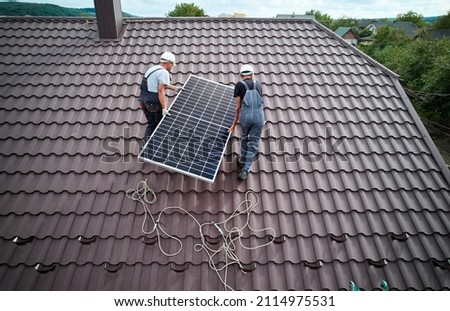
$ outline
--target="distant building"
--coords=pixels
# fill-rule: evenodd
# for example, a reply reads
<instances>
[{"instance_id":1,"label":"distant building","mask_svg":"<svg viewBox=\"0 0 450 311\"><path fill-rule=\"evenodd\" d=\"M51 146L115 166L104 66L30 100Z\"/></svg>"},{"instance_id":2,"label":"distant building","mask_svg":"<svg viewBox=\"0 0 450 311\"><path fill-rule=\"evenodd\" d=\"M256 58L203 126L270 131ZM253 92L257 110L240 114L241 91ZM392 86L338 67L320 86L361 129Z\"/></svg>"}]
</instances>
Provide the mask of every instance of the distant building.
<instances>
[{"instance_id":1,"label":"distant building","mask_svg":"<svg viewBox=\"0 0 450 311\"><path fill-rule=\"evenodd\" d=\"M276 17L278 19L294 19L311 20L315 20L315 16L313 15L304 15L292 13L293 14L277 14Z\"/></svg>"},{"instance_id":2,"label":"distant building","mask_svg":"<svg viewBox=\"0 0 450 311\"><path fill-rule=\"evenodd\" d=\"M362 30L363 29L367 27L369 25L378 21L374 19L360 19L357 24L357 27Z\"/></svg>"},{"instance_id":3,"label":"distant building","mask_svg":"<svg viewBox=\"0 0 450 311\"><path fill-rule=\"evenodd\" d=\"M373 43L373 39L374 40L372 35L364 37L361 37L359 40L359 44L362 45L371 45Z\"/></svg>"},{"instance_id":4,"label":"distant building","mask_svg":"<svg viewBox=\"0 0 450 311\"><path fill-rule=\"evenodd\" d=\"M220 18L234 18L239 17L237 18L247 17L246 13L236 12L232 13L234 14L223 13L217 16Z\"/></svg>"},{"instance_id":5,"label":"distant building","mask_svg":"<svg viewBox=\"0 0 450 311\"><path fill-rule=\"evenodd\" d=\"M413 38L417 35L419 29L417 25L411 22L388 22L380 21L382 22L377 22L369 24L366 28L370 29L374 35L375 34L376 34L377 29L388 26L394 28L400 29L404 31L406 35L412 39Z\"/></svg>"},{"instance_id":6,"label":"distant building","mask_svg":"<svg viewBox=\"0 0 450 311\"><path fill-rule=\"evenodd\" d=\"M233 17L247 17L247 14L245 13L238 12L234 12L233 15Z\"/></svg>"},{"instance_id":7,"label":"distant building","mask_svg":"<svg viewBox=\"0 0 450 311\"><path fill-rule=\"evenodd\" d=\"M403 30L407 36L413 39L418 35L419 29L417 25L411 22L397 22L369 20L360 20L357 25L360 30L369 30L372 34L369 36L358 39L360 44L371 44L378 30L383 27L389 27Z\"/></svg>"},{"instance_id":8,"label":"distant building","mask_svg":"<svg viewBox=\"0 0 450 311\"><path fill-rule=\"evenodd\" d=\"M355 46L358 44L358 36L354 30L350 27L339 27L335 32L335 33L349 43Z\"/></svg>"}]
</instances>

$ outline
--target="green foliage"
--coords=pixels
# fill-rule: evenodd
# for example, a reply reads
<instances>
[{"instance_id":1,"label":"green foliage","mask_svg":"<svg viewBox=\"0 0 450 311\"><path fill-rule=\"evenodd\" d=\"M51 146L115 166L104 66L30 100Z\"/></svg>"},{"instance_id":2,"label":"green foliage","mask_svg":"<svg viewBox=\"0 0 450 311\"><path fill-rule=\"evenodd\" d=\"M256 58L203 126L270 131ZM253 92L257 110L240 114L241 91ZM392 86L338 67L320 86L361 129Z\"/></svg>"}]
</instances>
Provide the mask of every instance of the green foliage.
<instances>
[{"instance_id":1,"label":"green foliage","mask_svg":"<svg viewBox=\"0 0 450 311\"><path fill-rule=\"evenodd\" d=\"M410 10L406 13L402 14L398 14L397 17L396 21L409 22L411 22L415 24L419 27L423 27L425 25L422 14L419 14Z\"/></svg>"},{"instance_id":2,"label":"green foliage","mask_svg":"<svg viewBox=\"0 0 450 311\"><path fill-rule=\"evenodd\" d=\"M363 29L358 32L358 36L361 38L367 37L371 35L372 35L372 31L370 29L366 28Z\"/></svg>"},{"instance_id":3,"label":"green foliage","mask_svg":"<svg viewBox=\"0 0 450 311\"><path fill-rule=\"evenodd\" d=\"M410 54L406 54L406 47L393 46L391 45L381 49L376 50L372 53L372 57L393 71L398 73L400 72L404 72L404 68L408 66Z\"/></svg>"},{"instance_id":4,"label":"green foliage","mask_svg":"<svg viewBox=\"0 0 450 311\"><path fill-rule=\"evenodd\" d=\"M377 33L374 46L364 48L363 50L375 59L398 74L403 81L404 86L416 92L423 100L415 103L416 108L421 115L425 117L450 126L450 39L431 41L419 40L413 41L402 40L385 31Z\"/></svg>"},{"instance_id":5,"label":"green foliage","mask_svg":"<svg viewBox=\"0 0 450 311\"><path fill-rule=\"evenodd\" d=\"M391 46L403 46L411 42L411 39L405 34L404 30L398 28L394 28L387 26L378 28L376 34L374 38L373 44L368 47L368 54L372 55L385 48Z\"/></svg>"},{"instance_id":6,"label":"green foliage","mask_svg":"<svg viewBox=\"0 0 450 311\"><path fill-rule=\"evenodd\" d=\"M446 15L439 17L433 25L433 28L436 29L450 29L450 10L449 10Z\"/></svg>"},{"instance_id":7,"label":"green foliage","mask_svg":"<svg viewBox=\"0 0 450 311\"><path fill-rule=\"evenodd\" d=\"M342 17L338 19L333 19L331 25L330 24L330 29L334 31L340 27L356 27L357 25L357 20L353 18L347 17Z\"/></svg>"},{"instance_id":8,"label":"green foliage","mask_svg":"<svg viewBox=\"0 0 450 311\"><path fill-rule=\"evenodd\" d=\"M429 70L423 73L422 80L423 80L422 93L425 100L421 105L423 109L435 115L439 116L440 122L445 123L445 122L450 123L450 39L446 39L435 42L433 45L434 56L430 62L430 66Z\"/></svg>"},{"instance_id":9,"label":"green foliage","mask_svg":"<svg viewBox=\"0 0 450 311\"><path fill-rule=\"evenodd\" d=\"M167 16L174 17L202 17L206 16L204 10L200 8L196 5L193 3L182 3L180 4L176 4L176 5L174 10L167 13Z\"/></svg>"},{"instance_id":10,"label":"green foliage","mask_svg":"<svg viewBox=\"0 0 450 311\"><path fill-rule=\"evenodd\" d=\"M323 13L318 10L311 10L304 13L307 15L314 15L317 21L326 27L330 29L332 29L332 26L333 20L331 16L325 13Z\"/></svg>"}]
</instances>

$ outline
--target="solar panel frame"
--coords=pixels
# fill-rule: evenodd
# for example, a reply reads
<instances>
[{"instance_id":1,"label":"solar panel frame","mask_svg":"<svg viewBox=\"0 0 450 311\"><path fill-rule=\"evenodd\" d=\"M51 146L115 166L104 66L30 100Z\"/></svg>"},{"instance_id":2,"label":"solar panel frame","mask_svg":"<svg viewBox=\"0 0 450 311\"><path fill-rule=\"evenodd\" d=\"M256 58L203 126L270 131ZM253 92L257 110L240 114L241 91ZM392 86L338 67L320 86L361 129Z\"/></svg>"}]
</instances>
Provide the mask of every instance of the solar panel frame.
<instances>
[{"instance_id":1,"label":"solar panel frame","mask_svg":"<svg viewBox=\"0 0 450 311\"><path fill-rule=\"evenodd\" d=\"M215 179L219 170L226 146L231 136L228 130L233 121L235 109L233 94L233 87L190 74L182 89L176 96L169 108L169 114L162 119L138 156L140 160L195 178L212 183ZM183 142L187 143L183 150ZM200 90L200 94L196 93Z\"/></svg>"}]
</instances>

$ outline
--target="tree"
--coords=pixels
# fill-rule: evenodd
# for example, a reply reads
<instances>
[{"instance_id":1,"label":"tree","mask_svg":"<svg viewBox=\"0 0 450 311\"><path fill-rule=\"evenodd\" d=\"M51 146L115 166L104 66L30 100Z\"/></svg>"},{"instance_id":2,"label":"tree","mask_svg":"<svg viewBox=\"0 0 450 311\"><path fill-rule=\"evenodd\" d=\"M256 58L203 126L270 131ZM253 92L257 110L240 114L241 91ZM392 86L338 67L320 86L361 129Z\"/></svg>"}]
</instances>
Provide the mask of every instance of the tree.
<instances>
[{"instance_id":1,"label":"tree","mask_svg":"<svg viewBox=\"0 0 450 311\"><path fill-rule=\"evenodd\" d=\"M167 13L167 16L174 17L188 17L186 16L193 17L201 17L206 16L204 10L200 8L196 5L193 3L183 3L179 4L176 4L175 8L174 10Z\"/></svg>"},{"instance_id":2,"label":"tree","mask_svg":"<svg viewBox=\"0 0 450 311\"><path fill-rule=\"evenodd\" d=\"M422 99L414 102L416 108L421 116L443 124L449 126L450 124L450 52L450 40L446 39L430 41L418 40L396 44L393 38L384 33L383 36L384 47L369 51L372 57L390 69L399 74L405 87L415 92Z\"/></svg>"},{"instance_id":3,"label":"tree","mask_svg":"<svg viewBox=\"0 0 450 311\"><path fill-rule=\"evenodd\" d=\"M422 110L424 111L439 122L449 126L450 124L450 53L447 52L450 50L450 39L443 39L441 40L437 40L431 43L427 42L433 46L429 49L433 52L426 57L431 58L430 65L427 71L423 72L422 77L421 94L425 100L421 105Z\"/></svg>"},{"instance_id":4,"label":"tree","mask_svg":"<svg viewBox=\"0 0 450 311\"><path fill-rule=\"evenodd\" d=\"M331 27L330 29L334 31L340 27L353 27L357 26L357 20L353 18L347 17L346 18L345 16L338 19L334 19L332 22Z\"/></svg>"},{"instance_id":5,"label":"tree","mask_svg":"<svg viewBox=\"0 0 450 311\"><path fill-rule=\"evenodd\" d=\"M331 28L333 21L333 20L330 15L321 12L317 10L311 10L304 13L307 15L314 15L317 21L326 27L330 29L332 29Z\"/></svg>"},{"instance_id":6,"label":"tree","mask_svg":"<svg viewBox=\"0 0 450 311\"><path fill-rule=\"evenodd\" d=\"M412 40L404 34L403 30L387 27L380 27L374 37L374 43L369 46L359 46L359 48L384 65L395 72L401 77L403 85L418 95L412 99L414 106L422 117L427 118L450 127L450 52L450 39L432 40Z\"/></svg>"},{"instance_id":7,"label":"tree","mask_svg":"<svg viewBox=\"0 0 450 311\"><path fill-rule=\"evenodd\" d=\"M382 49L388 46L401 46L412 41L405 33L404 30L387 26L377 28L376 36L375 34L373 43L371 47L374 49Z\"/></svg>"},{"instance_id":8,"label":"tree","mask_svg":"<svg viewBox=\"0 0 450 311\"><path fill-rule=\"evenodd\" d=\"M366 28L363 29L357 32L359 37L362 38L367 37L371 35L372 35L372 31L370 29Z\"/></svg>"},{"instance_id":9,"label":"tree","mask_svg":"<svg viewBox=\"0 0 450 311\"><path fill-rule=\"evenodd\" d=\"M415 24L419 27L423 27L425 24L423 20L423 15L421 14L419 14L410 10L407 13L403 14L398 14L396 20L396 21L407 22L411 22Z\"/></svg>"},{"instance_id":10,"label":"tree","mask_svg":"<svg viewBox=\"0 0 450 311\"><path fill-rule=\"evenodd\" d=\"M449 10L446 15L440 16L433 25L433 28L436 29L450 29L450 10Z\"/></svg>"}]
</instances>

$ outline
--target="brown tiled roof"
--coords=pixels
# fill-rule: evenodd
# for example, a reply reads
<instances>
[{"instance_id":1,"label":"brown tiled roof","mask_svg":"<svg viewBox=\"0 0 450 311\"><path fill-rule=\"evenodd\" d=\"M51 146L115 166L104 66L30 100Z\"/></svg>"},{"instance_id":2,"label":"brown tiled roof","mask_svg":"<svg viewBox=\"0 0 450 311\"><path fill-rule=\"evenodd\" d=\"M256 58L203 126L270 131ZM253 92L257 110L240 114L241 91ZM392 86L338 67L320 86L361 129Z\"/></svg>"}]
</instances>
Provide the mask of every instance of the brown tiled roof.
<instances>
[{"instance_id":1,"label":"brown tiled roof","mask_svg":"<svg viewBox=\"0 0 450 311\"><path fill-rule=\"evenodd\" d=\"M224 220L243 201L247 190L254 190L261 200L251 216L253 227L274 227L279 242L251 252L237 246L236 252L243 263L255 269L245 274L236 265L229 267L228 284L237 290L332 290L347 289L350 280L365 290L378 289L381 280L386 280L391 288L398 290L450 289L450 174L399 83L396 75L367 57L316 22L308 20L242 19L140 19L127 21L123 37L118 41L97 41L95 21L88 19L34 19L2 18L0 22L0 136L0 290L223 290L223 286L210 268L205 254L193 251L193 245L199 241L198 231L186 215L173 211L164 216L165 228L184 243L184 250L174 257L164 256L153 239L140 232L145 213L140 205L126 197L126 191L145 179L159 197L152 210L155 216L167 206L183 206L202 222ZM239 151L239 132L231 138L215 182L210 184L147 164L137 162L138 145L145 127L144 115L135 107L141 75L166 49L178 55L171 81L180 84L192 74L230 85L237 82L239 66L247 61L253 65L264 90L266 125L258 157L246 182L238 182L237 156ZM244 245L257 245L268 241L267 233L244 231ZM166 249L177 250L176 242L163 237L160 244ZM209 240L217 238L219 232L209 229Z\"/></svg>"}]
</instances>

